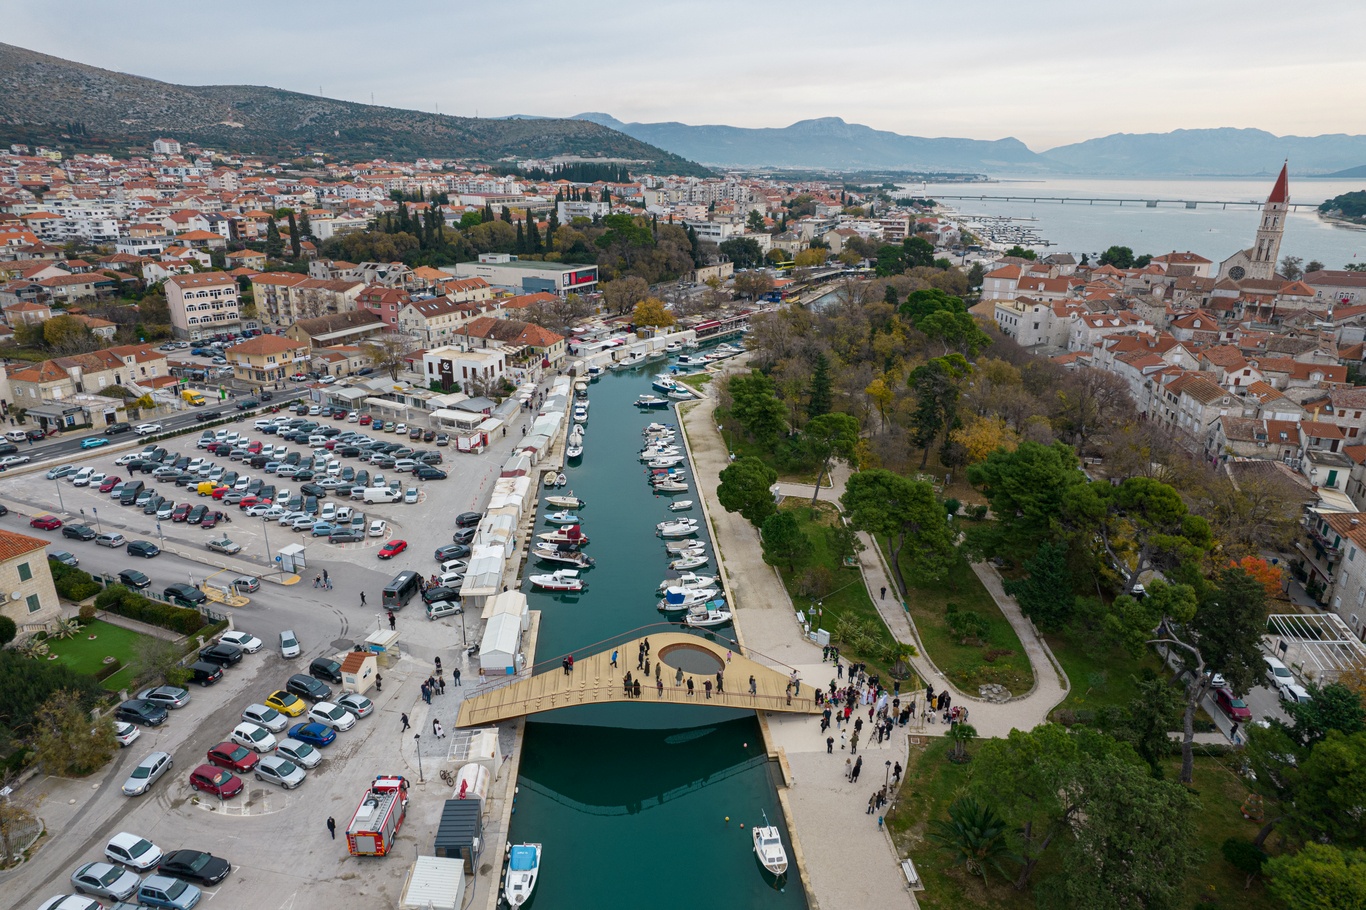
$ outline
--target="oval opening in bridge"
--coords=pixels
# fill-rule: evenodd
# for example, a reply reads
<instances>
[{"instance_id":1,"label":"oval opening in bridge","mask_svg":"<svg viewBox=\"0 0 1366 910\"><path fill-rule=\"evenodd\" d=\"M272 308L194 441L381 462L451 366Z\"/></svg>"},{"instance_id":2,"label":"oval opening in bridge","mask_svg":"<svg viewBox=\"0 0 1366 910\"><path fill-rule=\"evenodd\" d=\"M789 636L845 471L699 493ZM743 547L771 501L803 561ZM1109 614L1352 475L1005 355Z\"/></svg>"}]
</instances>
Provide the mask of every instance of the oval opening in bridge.
<instances>
[{"instance_id":1,"label":"oval opening in bridge","mask_svg":"<svg viewBox=\"0 0 1366 910\"><path fill-rule=\"evenodd\" d=\"M724 661L717 655L705 648L688 644L674 644L662 648L658 653L658 660L668 666L689 673L704 675L713 675L724 668Z\"/></svg>"}]
</instances>

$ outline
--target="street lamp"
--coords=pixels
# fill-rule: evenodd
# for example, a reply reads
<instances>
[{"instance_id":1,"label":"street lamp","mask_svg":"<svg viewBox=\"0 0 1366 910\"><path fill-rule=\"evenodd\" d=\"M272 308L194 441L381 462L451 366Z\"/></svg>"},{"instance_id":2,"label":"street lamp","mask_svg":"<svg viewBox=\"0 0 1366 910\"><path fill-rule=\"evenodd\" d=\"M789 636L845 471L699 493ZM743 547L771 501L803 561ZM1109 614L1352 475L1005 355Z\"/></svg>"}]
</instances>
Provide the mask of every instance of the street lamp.
<instances>
[{"instance_id":1,"label":"street lamp","mask_svg":"<svg viewBox=\"0 0 1366 910\"><path fill-rule=\"evenodd\" d=\"M59 511L65 512L65 510L61 492L60 479L54 477L54 483L56 486L59 503Z\"/></svg>"},{"instance_id":2,"label":"street lamp","mask_svg":"<svg viewBox=\"0 0 1366 910\"><path fill-rule=\"evenodd\" d=\"M268 536L268 527L269 521L263 515L262 522L268 568L274 564L274 559L271 552Z\"/></svg>"},{"instance_id":3,"label":"street lamp","mask_svg":"<svg viewBox=\"0 0 1366 910\"><path fill-rule=\"evenodd\" d=\"M887 759L885 763L886 768L885 781L885 785L889 790L890 786L890 776L892 761Z\"/></svg>"},{"instance_id":4,"label":"street lamp","mask_svg":"<svg viewBox=\"0 0 1366 910\"><path fill-rule=\"evenodd\" d=\"M97 527L98 531L102 534L102 526L98 517L98 511L97 507L92 507L91 511L94 516L97 523Z\"/></svg>"},{"instance_id":5,"label":"street lamp","mask_svg":"<svg viewBox=\"0 0 1366 910\"><path fill-rule=\"evenodd\" d=\"M157 520L156 527L158 534L161 547L164 549L164 537L161 520Z\"/></svg>"},{"instance_id":6,"label":"street lamp","mask_svg":"<svg viewBox=\"0 0 1366 910\"><path fill-rule=\"evenodd\" d=\"M425 782L422 765L420 746L421 734L416 732L414 737L416 742L418 765L419 763L419 782Z\"/></svg>"}]
</instances>

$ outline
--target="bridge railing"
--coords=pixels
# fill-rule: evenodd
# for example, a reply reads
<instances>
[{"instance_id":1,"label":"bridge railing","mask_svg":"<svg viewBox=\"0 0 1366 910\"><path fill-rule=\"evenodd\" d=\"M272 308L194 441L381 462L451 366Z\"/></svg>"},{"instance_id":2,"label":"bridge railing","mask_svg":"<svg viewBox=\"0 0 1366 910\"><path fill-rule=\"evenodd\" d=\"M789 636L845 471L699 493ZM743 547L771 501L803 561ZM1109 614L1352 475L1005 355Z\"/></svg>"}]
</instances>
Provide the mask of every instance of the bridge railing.
<instances>
[{"instance_id":1,"label":"bridge railing","mask_svg":"<svg viewBox=\"0 0 1366 910\"><path fill-rule=\"evenodd\" d=\"M750 694L744 681L738 680L741 689L718 692L714 686L712 696L708 698L703 683L708 677L703 676L689 696L687 687L667 682L661 689L654 679L642 679L640 698L626 698L623 680L571 689L556 693L553 697L557 704L548 707L543 704L553 696L540 694L522 699L501 702L484 710L503 716L518 716L582 703L623 702L629 701L682 703L715 704L719 707L773 711L814 713L816 709L813 694L791 695ZM812 689L803 686L804 693L815 693Z\"/></svg>"}]
</instances>

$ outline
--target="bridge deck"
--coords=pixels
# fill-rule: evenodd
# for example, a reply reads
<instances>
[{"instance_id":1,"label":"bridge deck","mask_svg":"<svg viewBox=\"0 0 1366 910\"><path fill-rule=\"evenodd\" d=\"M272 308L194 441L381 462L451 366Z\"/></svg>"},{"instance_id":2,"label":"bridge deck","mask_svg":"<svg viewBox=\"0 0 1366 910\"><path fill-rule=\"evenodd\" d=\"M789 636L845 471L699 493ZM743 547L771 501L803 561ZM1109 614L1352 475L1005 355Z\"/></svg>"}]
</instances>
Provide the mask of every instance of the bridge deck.
<instances>
[{"instance_id":1,"label":"bridge deck","mask_svg":"<svg viewBox=\"0 0 1366 910\"><path fill-rule=\"evenodd\" d=\"M747 658L701 636L670 632L634 639L590 655L576 654L572 673L567 673L556 663L549 669L517 676L513 682L488 681L492 688L465 699L456 720L459 727L477 726L576 705L637 701L625 694L624 677L628 672L641 682L640 702L662 702L794 713L818 713L813 689L803 682L799 694L787 697L788 675ZM724 692L717 692L715 672L684 672L682 684L676 682L677 667L670 665L670 655L678 649L709 652L723 666ZM647 678L636 666L641 641L650 640L651 675ZM654 673L663 657L659 680L664 684L661 694ZM709 701L703 683L711 679L714 688ZM617 668L610 665L613 649L619 653ZM691 661L699 665L707 659L691 654ZM749 692L749 677L755 677L755 694ZM691 697L686 685L689 678L695 683Z\"/></svg>"}]
</instances>

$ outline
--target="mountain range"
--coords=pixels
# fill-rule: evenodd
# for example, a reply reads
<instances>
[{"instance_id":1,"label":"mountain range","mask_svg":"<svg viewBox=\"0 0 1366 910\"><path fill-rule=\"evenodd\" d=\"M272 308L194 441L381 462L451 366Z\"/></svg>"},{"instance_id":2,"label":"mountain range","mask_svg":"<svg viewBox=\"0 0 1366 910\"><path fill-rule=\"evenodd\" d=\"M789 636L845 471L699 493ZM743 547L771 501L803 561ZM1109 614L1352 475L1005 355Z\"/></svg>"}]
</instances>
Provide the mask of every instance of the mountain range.
<instances>
[{"instance_id":1,"label":"mountain range","mask_svg":"<svg viewBox=\"0 0 1366 910\"><path fill-rule=\"evenodd\" d=\"M1146 134L1115 134L1034 153L1018 139L983 140L908 136L849 123L835 117L800 121L787 127L755 129L718 125L690 125L674 122L628 124L603 113L583 113L574 118L595 122L704 164L725 168L785 167L841 170L890 169L913 171L978 172L1003 175L1032 174L1148 177L1171 176L1263 176L1276 174L1282 161L1288 158L1296 176L1334 176L1366 164L1366 137L1339 134L1310 137L1278 136L1262 130L1225 128L1188 130Z\"/></svg>"},{"instance_id":2,"label":"mountain range","mask_svg":"<svg viewBox=\"0 0 1366 910\"><path fill-rule=\"evenodd\" d=\"M0 144L52 145L68 149L120 151L147 147L154 138L165 136L227 152L290 157L313 151L362 160L378 157L411 160L418 157L467 158L491 163L506 156L543 158L560 155L622 159L656 173L707 174L705 168L616 131L588 121L563 119L511 120L458 117L343 101L267 87L245 85L183 86L98 68L0 43Z\"/></svg>"}]
</instances>

